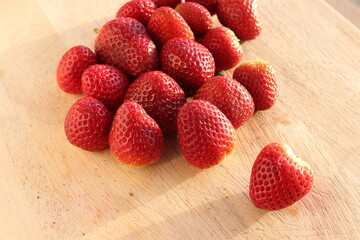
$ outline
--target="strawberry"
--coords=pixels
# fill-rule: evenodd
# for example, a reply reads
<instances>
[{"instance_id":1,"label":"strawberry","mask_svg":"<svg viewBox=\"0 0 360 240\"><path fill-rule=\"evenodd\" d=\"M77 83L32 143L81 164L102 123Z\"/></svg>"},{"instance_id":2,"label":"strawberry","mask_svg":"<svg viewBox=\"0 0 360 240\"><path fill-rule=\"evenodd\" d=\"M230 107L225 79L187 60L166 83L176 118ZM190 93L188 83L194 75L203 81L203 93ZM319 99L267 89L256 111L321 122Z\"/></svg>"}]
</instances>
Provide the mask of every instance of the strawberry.
<instances>
[{"instance_id":1,"label":"strawberry","mask_svg":"<svg viewBox=\"0 0 360 240\"><path fill-rule=\"evenodd\" d=\"M66 52L62 57L58 65L57 70L57 82L60 88L65 92L74 94L78 94L82 93L81 84L81 76L85 69L92 65L96 64L96 57L94 53L88 48L84 46L75 46Z\"/></svg>"},{"instance_id":2,"label":"strawberry","mask_svg":"<svg viewBox=\"0 0 360 240\"><path fill-rule=\"evenodd\" d=\"M119 19L112 20L105 24L101 29L95 41L95 50L102 63L113 65L132 77L137 77L146 72L154 70L158 68L158 57L156 47L152 41L145 28L139 21L131 18L117 18Z\"/></svg>"},{"instance_id":3,"label":"strawberry","mask_svg":"<svg viewBox=\"0 0 360 240\"><path fill-rule=\"evenodd\" d=\"M218 2L218 0L185 0L185 2L195 2L205 7L211 14L212 15L214 15L216 11Z\"/></svg>"},{"instance_id":4,"label":"strawberry","mask_svg":"<svg viewBox=\"0 0 360 240\"><path fill-rule=\"evenodd\" d=\"M158 123L164 134L172 132L176 130L176 118L179 110L186 102L186 98L184 92L176 82L176 81L164 73L157 71L153 71L145 74L136 79L134 83L131 84L125 96L125 101L131 101L139 103L152 118Z\"/></svg>"},{"instance_id":5,"label":"strawberry","mask_svg":"<svg viewBox=\"0 0 360 240\"><path fill-rule=\"evenodd\" d=\"M65 131L67 138L71 144L88 151L97 151L104 148L108 145L109 139L109 134L112 122L112 116L109 110L99 101L91 97L84 97L75 102L71 107L68 112L65 119L64 126Z\"/></svg>"},{"instance_id":6,"label":"strawberry","mask_svg":"<svg viewBox=\"0 0 360 240\"><path fill-rule=\"evenodd\" d=\"M163 150L164 141L162 133L158 125L145 111L138 103L132 102L126 102L120 106L116 114L111 128L109 140L111 151L120 162L134 166L143 166L155 162L160 158Z\"/></svg>"},{"instance_id":7,"label":"strawberry","mask_svg":"<svg viewBox=\"0 0 360 240\"><path fill-rule=\"evenodd\" d=\"M194 99L204 100L211 103L221 110L231 122L235 129L239 128L243 123L250 119L254 112L254 105L253 100L249 92L237 81L226 77L218 76L209 79L206 83L201 86L194 97Z\"/></svg>"},{"instance_id":8,"label":"strawberry","mask_svg":"<svg viewBox=\"0 0 360 240\"><path fill-rule=\"evenodd\" d=\"M227 70L234 67L239 64L242 58L242 49L238 40L233 31L228 28L224 27L219 27L208 30L205 34L200 43L207 47L212 54L215 60L216 72Z\"/></svg>"},{"instance_id":9,"label":"strawberry","mask_svg":"<svg viewBox=\"0 0 360 240\"><path fill-rule=\"evenodd\" d=\"M187 3L182 3L178 5L175 9L185 20L187 22L194 34L200 36L204 34L211 28L212 24L211 14L209 12L206 8L199 4L192 2L185 2Z\"/></svg>"},{"instance_id":10,"label":"strawberry","mask_svg":"<svg viewBox=\"0 0 360 240\"><path fill-rule=\"evenodd\" d=\"M156 7L158 7L159 8L164 6L174 8L179 4L181 3L181 0L151 0L155 3Z\"/></svg>"},{"instance_id":11,"label":"strawberry","mask_svg":"<svg viewBox=\"0 0 360 240\"><path fill-rule=\"evenodd\" d=\"M181 151L188 162L194 166L203 169L208 168L219 163L234 150L235 144L235 131L229 120L227 118L219 109L207 101L198 100L194 100L185 104L180 110L177 118L178 134L178 139Z\"/></svg>"},{"instance_id":12,"label":"strawberry","mask_svg":"<svg viewBox=\"0 0 360 240\"><path fill-rule=\"evenodd\" d=\"M155 4L150 0L133 0L124 4L118 11L116 15L116 18L124 17L128 17L133 18L137 20L146 26L147 25L151 15L152 15L156 8Z\"/></svg>"},{"instance_id":13,"label":"strawberry","mask_svg":"<svg viewBox=\"0 0 360 240\"><path fill-rule=\"evenodd\" d=\"M189 26L180 14L173 9L168 7L159 7L150 18L148 25L149 32L150 32L155 42L160 46L164 45L168 40L175 38L186 38L194 40L194 35Z\"/></svg>"},{"instance_id":14,"label":"strawberry","mask_svg":"<svg viewBox=\"0 0 360 240\"><path fill-rule=\"evenodd\" d=\"M82 76L82 88L84 95L88 97L92 97L97 99L107 106L109 110L115 112L122 102L128 87L131 84L125 74L118 69L112 66L108 65L104 65L98 64L99 65L94 65L85 70Z\"/></svg>"},{"instance_id":15,"label":"strawberry","mask_svg":"<svg viewBox=\"0 0 360 240\"><path fill-rule=\"evenodd\" d=\"M253 98L255 106L255 110L266 110L273 106L276 100L277 90L277 85L275 75L275 71L272 66L268 63L262 60L253 60L245 63L236 68L232 77L243 85L250 93Z\"/></svg>"},{"instance_id":16,"label":"strawberry","mask_svg":"<svg viewBox=\"0 0 360 240\"><path fill-rule=\"evenodd\" d=\"M167 42L163 47L160 54L160 58L163 71L176 80L188 95L192 94L208 79L214 76L215 68L214 59L208 49L202 45L189 39L181 38L173 39Z\"/></svg>"},{"instance_id":17,"label":"strawberry","mask_svg":"<svg viewBox=\"0 0 360 240\"><path fill-rule=\"evenodd\" d=\"M313 182L313 172L309 164L302 160L294 154L290 147L279 143L271 143L263 148L254 163L252 168L249 191L251 199L256 207L268 210L278 210L290 206L310 192Z\"/></svg>"},{"instance_id":18,"label":"strawberry","mask_svg":"<svg viewBox=\"0 0 360 240\"><path fill-rule=\"evenodd\" d=\"M229 28L235 32L236 36L242 40L251 40L256 38L260 34L261 30L260 22L259 22L257 14L257 0L218 0L217 15L219 20L224 26Z\"/></svg>"}]
</instances>

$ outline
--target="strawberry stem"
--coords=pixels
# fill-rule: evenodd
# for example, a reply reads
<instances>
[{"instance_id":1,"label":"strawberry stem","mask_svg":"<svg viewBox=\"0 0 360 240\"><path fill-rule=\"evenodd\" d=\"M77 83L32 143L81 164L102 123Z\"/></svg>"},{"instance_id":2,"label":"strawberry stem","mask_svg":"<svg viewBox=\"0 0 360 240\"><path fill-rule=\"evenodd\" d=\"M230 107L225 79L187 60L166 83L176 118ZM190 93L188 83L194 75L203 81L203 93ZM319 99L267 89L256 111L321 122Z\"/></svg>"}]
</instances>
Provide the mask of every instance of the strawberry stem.
<instances>
[{"instance_id":1,"label":"strawberry stem","mask_svg":"<svg viewBox=\"0 0 360 240\"><path fill-rule=\"evenodd\" d=\"M95 28L92 30L96 33L99 33L100 29L99 28Z\"/></svg>"}]
</instances>

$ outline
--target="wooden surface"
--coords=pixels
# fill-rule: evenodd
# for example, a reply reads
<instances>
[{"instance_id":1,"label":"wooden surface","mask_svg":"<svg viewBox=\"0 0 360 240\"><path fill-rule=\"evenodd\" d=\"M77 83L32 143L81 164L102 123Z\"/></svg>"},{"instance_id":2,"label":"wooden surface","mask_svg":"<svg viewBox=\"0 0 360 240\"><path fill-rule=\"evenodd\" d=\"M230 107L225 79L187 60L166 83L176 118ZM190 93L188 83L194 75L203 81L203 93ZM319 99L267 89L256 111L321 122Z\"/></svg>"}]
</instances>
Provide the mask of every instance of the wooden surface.
<instances>
[{"instance_id":1,"label":"wooden surface","mask_svg":"<svg viewBox=\"0 0 360 240\"><path fill-rule=\"evenodd\" d=\"M360 0L340 0L342 1L336 0L326 0L326 2L327 2L332 6L340 13L350 21L356 26L360 29Z\"/></svg>"},{"instance_id":2,"label":"wooden surface","mask_svg":"<svg viewBox=\"0 0 360 240\"><path fill-rule=\"evenodd\" d=\"M360 205L360 31L321 0L304 1L290 0L260 0L259 11L263 24L263 34L256 40L244 43L245 59L263 58L273 64L278 73L279 99L271 110L258 113L237 131L237 145L235 153L218 166L203 171L190 166L181 155L174 137L167 140L165 153L160 161L146 168L133 168L118 163L108 149L95 153L86 152L70 145L65 138L63 122L67 110L79 96L65 94L58 89L55 79L55 69L62 54L73 45L82 44L92 47L95 36L93 27L99 27L114 16L122 1L79 0L75 1L16 0L0 2L0 102L0 160L0 239L231 239L359 239ZM255 208L249 200L248 187L252 164L261 148L269 143L278 141L288 144L314 168L315 176L313 190L303 200L283 210L270 212Z\"/></svg>"}]
</instances>

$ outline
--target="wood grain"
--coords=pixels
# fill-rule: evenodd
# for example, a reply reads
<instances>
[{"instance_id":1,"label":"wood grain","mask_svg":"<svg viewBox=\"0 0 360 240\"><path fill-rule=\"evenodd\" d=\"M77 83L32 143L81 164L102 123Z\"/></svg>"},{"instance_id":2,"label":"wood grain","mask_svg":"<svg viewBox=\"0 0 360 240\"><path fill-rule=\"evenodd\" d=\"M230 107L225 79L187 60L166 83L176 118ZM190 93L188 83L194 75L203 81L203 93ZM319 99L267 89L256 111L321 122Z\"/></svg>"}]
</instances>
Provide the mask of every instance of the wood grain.
<instances>
[{"instance_id":1,"label":"wood grain","mask_svg":"<svg viewBox=\"0 0 360 240\"><path fill-rule=\"evenodd\" d=\"M288 239L359 239L360 205L360 137L360 31L322 1L268 0L259 2L259 11L263 24L263 32L258 39L243 43L246 59L262 58L273 64L278 73L279 99L271 110L258 113L237 131L237 145L235 153L218 166L202 171L190 166L181 155L174 135L167 140L164 155L159 162L145 168L133 168L118 163L108 149L95 153L89 153L72 146L66 140L63 129L63 121L68 108L80 97L63 93L58 89L55 79L55 70L59 59L66 50L79 43L92 47L95 36L92 29L100 26L112 18L123 1L80 0L76 1L15 0L0 2L0 102L0 137L0 239ZM255 208L249 200L248 187L252 164L260 149L268 143L277 141L289 144L297 154L310 163L316 173L313 191L301 201L286 209L270 212Z\"/></svg>"},{"instance_id":2,"label":"wood grain","mask_svg":"<svg viewBox=\"0 0 360 240\"><path fill-rule=\"evenodd\" d=\"M344 0L340 1L336 0L325 0L340 13L350 21L356 26L360 29L360 0Z\"/></svg>"}]
</instances>

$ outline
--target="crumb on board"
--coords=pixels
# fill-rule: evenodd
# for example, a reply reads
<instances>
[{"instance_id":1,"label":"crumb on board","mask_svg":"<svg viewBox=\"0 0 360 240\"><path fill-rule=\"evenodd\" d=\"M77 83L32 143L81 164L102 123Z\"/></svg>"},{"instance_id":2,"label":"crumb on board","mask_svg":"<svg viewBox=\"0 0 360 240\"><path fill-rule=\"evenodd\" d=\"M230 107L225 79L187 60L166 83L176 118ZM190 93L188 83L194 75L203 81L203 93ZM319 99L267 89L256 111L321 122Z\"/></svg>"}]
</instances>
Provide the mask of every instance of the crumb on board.
<instances>
[{"instance_id":1,"label":"crumb on board","mask_svg":"<svg viewBox=\"0 0 360 240\"><path fill-rule=\"evenodd\" d=\"M298 214L297 210L290 210L289 212L291 216L296 216Z\"/></svg>"}]
</instances>

